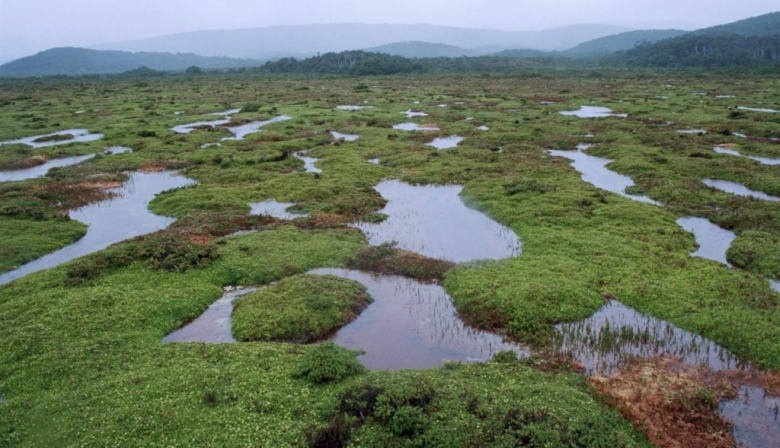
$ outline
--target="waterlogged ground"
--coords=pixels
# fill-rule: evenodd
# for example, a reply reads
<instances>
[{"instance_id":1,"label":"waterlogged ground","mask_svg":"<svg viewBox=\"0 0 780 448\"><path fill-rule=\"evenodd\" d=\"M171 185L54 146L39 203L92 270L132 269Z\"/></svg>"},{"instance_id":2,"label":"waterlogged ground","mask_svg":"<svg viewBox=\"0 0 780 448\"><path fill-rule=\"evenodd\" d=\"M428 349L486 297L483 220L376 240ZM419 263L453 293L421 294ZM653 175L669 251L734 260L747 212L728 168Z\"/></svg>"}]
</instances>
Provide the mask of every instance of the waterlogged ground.
<instances>
[{"instance_id":1,"label":"waterlogged ground","mask_svg":"<svg viewBox=\"0 0 780 448\"><path fill-rule=\"evenodd\" d=\"M693 364L751 365L772 373L780 369L780 298L766 279L780 279L780 204L770 198L780 196L780 121L777 78L648 74L590 73L586 75L542 73L508 77L423 77L348 79L265 79L248 73L145 79L1 81L0 90L0 172L9 173L40 167L34 178L0 183L0 267L6 272L90 240L93 230L75 220L80 207L97 207L129 176L155 176L175 169L198 185L158 183L137 211L106 211L109 230L137 229L146 215L164 220L169 229L136 239L132 230L116 241L129 240L52 268L7 281L0 289L0 440L2 446L200 446L307 445L322 432L338 433L340 412L349 414L351 444L367 446L456 446L537 440L540 446L565 446L584 439L592 446L648 446L644 436L600 400L581 376L545 359L560 327L580 325L566 335L566 343L586 342L608 315L637 355L678 356ZM360 280L372 276L377 285L366 285L375 302L333 336L337 343L364 351L363 364L379 369L428 368L420 371L361 371L353 353L319 354L311 345L263 342L225 344L163 343L165 337L228 302L224 287L261 287L316 269ZM758 397L754 384L737 384L742 398L721 404L723 416L754 415L735 427L736 438L749 446L777 446L773 394ZM601 349L616 340L594 338L595 349L571 350L619 374L632 368L611 361ZM535 355L520 363L506 353L495 362L439 365L444 361L483 361L502 348L524 353L527 346ZM400 268L379 258L389 240L408 251ZM382 332L347 340L349 332L361 325L374 330L390 326L398 337ZM199 332L232 341L222 316L221 328L200 327ZM362 322L387 303L397 306L369 325ZM377 269L372 275L345 269L358 260ZM429 145L452 136L463 139L443 151ZM78 160L77 164L44 170L46 161ZM113 146L133 148L131 153L103 154ZM311 379L325 371L336 375L322 384ZM393 302L411 289L417 302ZM279 310L279 327L296 327ZM376 344L391 348L376 357ZM673 349L681 340L690 352Z\"/></svg>"}]
</instances>

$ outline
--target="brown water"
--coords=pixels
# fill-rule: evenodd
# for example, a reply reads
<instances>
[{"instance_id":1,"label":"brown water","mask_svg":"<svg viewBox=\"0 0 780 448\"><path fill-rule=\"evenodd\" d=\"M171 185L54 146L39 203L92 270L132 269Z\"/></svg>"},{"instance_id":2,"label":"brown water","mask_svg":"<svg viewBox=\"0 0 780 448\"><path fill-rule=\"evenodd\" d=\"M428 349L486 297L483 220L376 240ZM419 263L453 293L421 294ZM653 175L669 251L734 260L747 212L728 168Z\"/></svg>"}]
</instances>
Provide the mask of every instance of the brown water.
<instances>
[{"instance_id":1,"label":"brown water","mask_svg":"<svg viewBox=\"0 0 780 448\"><path fill-rule=\"evenodd\" d=\"M359 282L364 285L374 301L351 323L341 328L331 340L346 348L364 350L365 354L359 357L360 363L373 370L423 369L439 366L448 361L473 362L486 361L500 351L513 351L524 357L530 352L520 345L503 341L501 336L479 330L466 326L458 316L448 294L439 285L422 283L405 277L381 275L351 270L325 268L312 270L308 274L333 275Z\"/></svg>"}]
</instances>

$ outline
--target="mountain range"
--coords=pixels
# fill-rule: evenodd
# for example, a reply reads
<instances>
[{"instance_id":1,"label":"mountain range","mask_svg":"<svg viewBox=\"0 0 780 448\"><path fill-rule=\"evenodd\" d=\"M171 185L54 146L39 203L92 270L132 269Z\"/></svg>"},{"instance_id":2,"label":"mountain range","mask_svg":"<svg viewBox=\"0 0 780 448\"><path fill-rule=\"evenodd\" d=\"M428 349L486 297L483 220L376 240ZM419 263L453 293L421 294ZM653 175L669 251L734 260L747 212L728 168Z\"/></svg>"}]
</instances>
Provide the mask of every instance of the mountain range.
<instances>
[{"instance_id":1,"label":"mountain range","mask_svg":"<svg viewBox=\"0 0 780 448\"><path fill-rule=\"evenodd\" d=\"M163 71L182 71L189 67L208 69L224 69L259 66L267 61L282 59L279 64L267 63L264 67L275 74L285 72L316 73L321 64L317 60L320 54L359 50L405 58L480 58L466 65L488 70L499 65L510 67L515 65L488 61L483 57L502 58L538 58L598 60L603 65L652 67L727 66L775 66L780 64L780 11L744 20L690 32L675 30L635 30L603 25L577 25L545 31L513 32L425 25L379 25L357 24L286 26L224 31L198 31L104 46L97 49L65 48L50 49L0 66L0 76L11 77L121 73L142 67ZM425 71L432 63L401 63L399 59L384 60L380 57L359 57L371 63L369 73L381 73L381 67L398 66ZM303 64L298 59L311 57L311 62Z\"/></svg>"}]
</instances>

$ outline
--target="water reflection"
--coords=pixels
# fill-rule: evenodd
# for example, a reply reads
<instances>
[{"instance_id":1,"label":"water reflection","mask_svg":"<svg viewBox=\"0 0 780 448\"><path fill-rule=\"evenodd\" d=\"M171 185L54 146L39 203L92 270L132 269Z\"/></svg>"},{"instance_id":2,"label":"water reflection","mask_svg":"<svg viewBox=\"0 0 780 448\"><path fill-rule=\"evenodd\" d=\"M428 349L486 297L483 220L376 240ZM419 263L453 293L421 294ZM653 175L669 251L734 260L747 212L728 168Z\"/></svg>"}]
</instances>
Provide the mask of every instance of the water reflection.
<instances>
[{"instance_id":1,"label":"water reflection","mask_svg":"<svg viewBox=\"0 0 780 448\"><path fill-rule=\"evenodd\" d=\"M761 192L752 190L739 183L724 180L702 179L702 183L713 188L740 196L749 197L770 201L780 201L780 198Z\"/></svg>"},{"instance_id":2,"label":"water reflection","mask_svg":"<svg viewBox=\"0 0 780 448\"><path fill-rule=\"evenodd\" d=\"M250 215L267 215L278 219L289 220L309 216L306 214L298 214L287 212L287 209L296 203L281 203L274 200L267 200L261 202L249 204L251 208Z\"/></svg>"},{"instance_id":3,"label":"water reflection","mask_svg":"<svg viewBox=\"0 0 780 448\"><path fill-rule=\"evenodd\" d=\"M395 240L400 248L429 257L452 261L457 263L485 259L502 259L519 255L521 247L519 239L512 230L494 221L482 213L468 207L460 200L461 186L414 186L393 180L387 180L374 187L388 202L380 212L389 216L383 223L360 223L353 225L365 233L372 246Z\"/></svg>"},{"instance_id":4,"label":"water reflection","mask_svg":"<svg viewBox=\"0 0 780 448\"><path fill-rule=\"evenodd\" d=\"M713 149L717 153L747 158L758 162L765 165L780 165L780 158L768 158L764 157L743 155L738 151L722 146L718 146Z\"/></svg>"},{"instance_id":5,"label":"water reflection","mask_svg":"<svg viewBox=\"0 0 780 448\"><path fill-rule=\"evenodd\" d=\"M259 290L255 287L233 289L227 292L215 302L202 314L192 322L165 337L162 342L177 343L193 342L214 343L236 343L231 331L233 302L241 296Z\"/></svg>"},{"instance_id":6,"label":"water reflection","mask_svg":"<svg viewBox=\"0 0 780 448\"><path fill-rule=\"evenodd\" d=\"M648 203L655 205L662 205L658 202L653 200L646 196L629 194L625 192L626 188L630 187L635 185L631 178L614 172L606 168L606 165L612 162L612 160L589 155L584 152L593 145L581 144L576 151L548 150L547 153L553 156L563 157L572 161L572 165L577 171L581 173L583 180L597 187L636 201Z\"/></svg>"},{"instance_id":7,"label":"water reflection","mask_svg":"<svg viewBox=\"0 0 780 448\"><path fill-rule=\"evenodd\" d=\"M691 217L687 217L676 220L677 224L687 231L693 233L698 247L696 251L689 255L696 256L716 261L721 263L730 267L726 257L726 253L736 237L734 233L728 230L722 228L703 218Z\"/></svg>"},{"instance_id":8,"label":"water reflection","mask_svg":"<svg viewBox=\"0 0 780 448\"><path fill-rule=\"evenodd\" d=\"M314 173L323 173L323 171L315 166L315 163L321 159L303 156L307 151L303 151L299 151L294 153L294 157L298 158L304 162L304 166L305 172Z\"/></svg>"},{"instance_id":9,"label":"water reflection","mask_svg":"<svg viewBox=\"0 0 780 448\"><path fill-rule=\"evenodd\" d=\"M412 131L437 131L440 129L434 126L428 125L420 125L416 123L408 122L410 123L403 123L393 126L393 129L397 130Z\"/></svg>"},{"instance_id":10,"label":"water reflection","mask_svg":"<svg viewBox=\"0 0 780 448\"><path fill-rule=\"evenodd\" d=\"M69 213L70 218L89 225L86 235L74 243L22 266L13 271L0 275L0 284L4 284L34 272L54 267L71 260L103 249L112 244L142 235L148 234L165 228L175 221L175 219L152 214L147 208L148 203L158 194L167 190L194 184L193 180L167 172L158 173L133 173L123 187L116 190L117 197L85 206Z\"/></svg>"},{"instance_id":11,"label":"water reflection","mask_svg":"<svg viewBox=\"0 0 780 448\"><path fill-rule=\"evenodd\" d=\"M365 354L359 357L360 362L370 369L379 370L417 369L439 366L449 360L468 362L489 360L496 352L510 350L522 356L528 355L528 350L516 344L504 342L500 336L468 327L460 320L447 293L439 285L422 283L405 277L380 275L350 270L324 268L313 270L309 274L334 275L359 282L366 287L374 302L360 314L356 320L340 329L333 338L334 342L347 348L364 350Z\"/></svg>"},{"instance_id":12,"label":"water reflection","mask_svg":"<svg viewBox=\"0 0 780 448\"><path fill-rule=\"evenodd\" d=\"M661 356L666 357L678 357L685 363L703 366L713 370L722 370L738 368L742 365L730 352L711 341L661 320L643 314L613 299L592 316L582 321L556 325L560 337L555 340L555 351L572 355L575 360L584 366L587 375L598 374L609 376L623 368L632 357L649 358Z\"/></svg>"},{"instance_id":13,"label":"water reflection","mask_svg":"<svg viewBox=\"0 0 780 448\"><path fill-rule=\"evenodd\" d=\"M581 106L580 109L573 111L563 111L559 112L560 115L569 116L575 116L581 118L589 118L612 117L619 117L623 118L627 117L627 114L616 114L610 109L605 107L591 106Z\"/></svg>"},{"instance_id":14,"label":"water reflection","mask_svg":"<svg viewBox=\"0 0 780 448\"><path fill-rule=\"evenodd\" d=\"M438 150L442 150L456 147L466 138L459 136L455 136L435 138L432 142L426 144L426 146L430 146L435 148Z\"/></svg>"},{"instance_id":15,"label":"water reflection","mask_svg":"<svg viewBox=\"0 0 780 448\"><path fill-rule=\"evenodd\" d=\"M331 134L335 140L343 140L347 142L353 142L359 139L360 137L359 135L355 134L345 134L334 131L331 131Z\"/></svg>"},{"instance_id":16,"label":"water reflection","mask_svg":"<svg viewBox=\"0 0 780 448\"><path fill-rule=\"evenodd\" d=\"M0 142L0 145L23 144L35 148L41 148L78 142L87 142L96 141L102 139L104 135L97 133L91 133L86 129L69 129L50 134L28 137L15 140ZM71 137L61 140L56 137L70 136Z\"/></svg>"}]
</instances>

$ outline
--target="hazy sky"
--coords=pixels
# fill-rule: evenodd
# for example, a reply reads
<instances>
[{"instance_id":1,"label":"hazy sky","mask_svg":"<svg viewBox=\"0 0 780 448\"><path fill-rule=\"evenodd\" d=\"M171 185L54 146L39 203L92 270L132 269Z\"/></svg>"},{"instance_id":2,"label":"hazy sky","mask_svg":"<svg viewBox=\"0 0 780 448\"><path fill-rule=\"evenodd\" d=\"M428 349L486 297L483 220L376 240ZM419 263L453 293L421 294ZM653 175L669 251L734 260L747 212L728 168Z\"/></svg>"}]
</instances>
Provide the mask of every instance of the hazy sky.
<instances>
[{"instance_id":1,"label":"hazy sky","mask_svg":"<svg viewBox=\"0 0 780 448\"><path fill-rule=\"evenodd\" d=\"M675 28L693 29L732 21L780 10L780 0L482 0L250 0L0 0L0 34L6 35L0 41L8 45L10 35L20 44L29 40L45 47L69 45L77 46L141 38L192 30L244 28L296 24L357 22L374 23L424 23L470 27L516 30L537 30L579 23L599 23L621 25L637 28Z\"/></svg>"}]
</instances>

